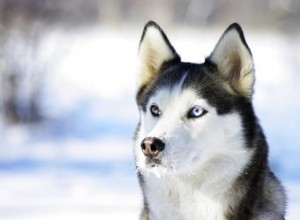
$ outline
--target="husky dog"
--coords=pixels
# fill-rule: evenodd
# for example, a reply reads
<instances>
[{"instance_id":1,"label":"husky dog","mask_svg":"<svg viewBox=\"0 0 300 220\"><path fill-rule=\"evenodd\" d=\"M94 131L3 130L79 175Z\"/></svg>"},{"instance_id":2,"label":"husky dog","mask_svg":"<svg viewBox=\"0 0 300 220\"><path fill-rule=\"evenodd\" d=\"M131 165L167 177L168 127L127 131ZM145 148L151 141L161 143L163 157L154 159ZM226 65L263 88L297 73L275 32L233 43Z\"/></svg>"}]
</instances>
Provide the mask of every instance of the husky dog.
<instances>
[{"instance_id":1,"label":"husky dog","mask_svg":"<svg viewBox=\"0 0 300 220\"><path fill-rule=\"evenodd\" d=\"M210 56L201 64L183 62L160 27L155 22L151 21L146 24L140 41L138 61L139 65L136 100L140 114L140 119L135 136L135 157L138 176L144 199L143 209L140 216L140 220L283 220L285 213L286 197L282 186L270 169L268 162L268 147L265 137L253 110L252 100L254 81L254 66L251 52L245 40L241 27L235 23L229 26L220 39Z\"/></svg>"}]
</instances>

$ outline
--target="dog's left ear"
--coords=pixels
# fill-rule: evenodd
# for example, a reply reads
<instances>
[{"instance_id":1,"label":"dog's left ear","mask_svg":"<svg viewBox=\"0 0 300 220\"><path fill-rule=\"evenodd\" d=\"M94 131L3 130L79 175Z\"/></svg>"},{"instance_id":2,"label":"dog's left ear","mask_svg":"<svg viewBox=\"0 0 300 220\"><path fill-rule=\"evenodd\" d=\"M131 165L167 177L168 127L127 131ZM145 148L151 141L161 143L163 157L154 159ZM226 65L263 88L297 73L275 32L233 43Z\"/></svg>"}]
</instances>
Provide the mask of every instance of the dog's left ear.
<instances>
[{"instance_id":1,"label":"dog's left ear","mask_svg":"<svg viewBox=\"0 0 300 220\"><path fill-rule=\"evenodd\" d=\"M138 75L138 89L146 85L154 79L160 71L164 64L173 61L180 61L180 58L173 47L170 43L167 37L160 27L153 21L149 21L145 26L143 32L140 42L139 48L138 59L139 64Z\"/></svg>"},{"instance_id":2,"label":"dog's left ear","mask_svg":"<svg viewBox=\"0 0 300 220\"><path fill-rule=\"evenodd\" d=\"M245 40L243 32L241 28L238 24L234 23L228 27L220 39L208 60L216 65L219 73L229 84L232 90L237 93L247 98L251 99L253 92L253 87L255 79L254 76L254 65L251 52Z\"/></svg>"}]
</instances>

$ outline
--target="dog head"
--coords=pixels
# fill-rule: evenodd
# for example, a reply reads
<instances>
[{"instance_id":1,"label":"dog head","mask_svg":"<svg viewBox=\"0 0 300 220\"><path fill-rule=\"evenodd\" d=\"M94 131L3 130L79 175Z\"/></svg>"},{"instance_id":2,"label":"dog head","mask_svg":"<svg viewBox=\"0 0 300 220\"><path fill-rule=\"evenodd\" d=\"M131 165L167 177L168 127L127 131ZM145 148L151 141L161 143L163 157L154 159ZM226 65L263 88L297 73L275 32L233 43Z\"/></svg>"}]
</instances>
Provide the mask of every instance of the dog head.
<instances>
[{"instance_id":1,"label":"dog head","mask_svg":"<svg viewBox=\"0 0 300 220\"><path fill-rule=\"evenodd\" d=\"M226 164L239 164L244 165L247 161L247 154L253 133L255 120L251 103L254 81L254 67L251 52L245 40L241 27L237 24L231 24L221 37L210 56L201 64L181 62L181 59L163 31L156 23L149 21L145 27L141 39L139 49L139 64L136 99L140 114L140 121L136 133L136 144L135 149L137 168L143 173L151 173L170 174L193 172L200 169L204 170L213 167L221 168Z\"/></svg>"}]
</instances>

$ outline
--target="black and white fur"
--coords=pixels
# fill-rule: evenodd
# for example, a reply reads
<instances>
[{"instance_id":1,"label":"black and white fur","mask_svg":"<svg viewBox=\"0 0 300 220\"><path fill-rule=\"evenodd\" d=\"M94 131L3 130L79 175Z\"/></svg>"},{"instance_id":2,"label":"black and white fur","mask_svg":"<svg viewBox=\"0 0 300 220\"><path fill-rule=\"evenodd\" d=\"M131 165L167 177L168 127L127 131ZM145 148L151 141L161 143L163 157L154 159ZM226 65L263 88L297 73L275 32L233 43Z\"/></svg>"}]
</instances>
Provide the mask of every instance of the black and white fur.
<instances>
[{"instance_id":1,"label":"black and white fur","mask_svg":"<svg viewBox=\"0 0 300 220\"><path fill-rule=\"evenodd\" d=\"M182 62L179 56L159 26L150 20L145 26L139 46L139 66L136 99L140 114L140 118L135 137L135 156L138 176L144 199L143 209L140 218L142 220L272 220L283 220L285 213L285 194L282 186L270 169L268 163L268 146L263 132L255 115L251 101L253 93L254 77L254 66L251 52L245 40L241 27L237 24L231 24L224 33L210 56L201 64Z\"/></svg>"}]
</instances>

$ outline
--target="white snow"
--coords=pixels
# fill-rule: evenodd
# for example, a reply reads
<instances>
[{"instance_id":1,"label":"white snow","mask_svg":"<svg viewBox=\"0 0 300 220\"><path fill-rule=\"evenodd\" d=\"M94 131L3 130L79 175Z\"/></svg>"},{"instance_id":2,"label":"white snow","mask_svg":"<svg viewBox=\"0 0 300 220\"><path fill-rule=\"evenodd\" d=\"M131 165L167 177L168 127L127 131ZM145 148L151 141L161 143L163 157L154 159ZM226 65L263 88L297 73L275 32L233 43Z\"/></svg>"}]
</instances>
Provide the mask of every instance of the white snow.
<instances>
[{"instance_id":1,"label":"white snow","mask_svg":"<svg viewBox=\"0 0 300 220\"><path fill-rule=\"evenodd\" d=\"M77 220L90 219L138 219L141 202L141 195L135 173L132 146L132 138L138 118L138 114L134 100L137 50L141 30L114 29L105 27L99 27L72 32L66 32L59 30L49 35L41 51L43 58L52 59L51 73L46 76L47 81L42 100L45 113L49 120L39 125L28 127L7 127L1 122L0 138L2 139L0 149L0 220L73 219ZM300 220L300 163L299 159L300 151L299 123L300 92L298 71L300 52L300 40L293 41L287 36L276 33L250 33L246 32L246 37L253 54L256 65L256 83L254 101L257 112L270 144L270 160L275 173L280 177L287 189L289 200L287 215L288 220ZM223 30L178 30L166 33L184 61L202 62L210 53ZM289 56L295 56L294 61Z\"/></svg>"}]
</instances>

